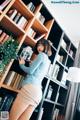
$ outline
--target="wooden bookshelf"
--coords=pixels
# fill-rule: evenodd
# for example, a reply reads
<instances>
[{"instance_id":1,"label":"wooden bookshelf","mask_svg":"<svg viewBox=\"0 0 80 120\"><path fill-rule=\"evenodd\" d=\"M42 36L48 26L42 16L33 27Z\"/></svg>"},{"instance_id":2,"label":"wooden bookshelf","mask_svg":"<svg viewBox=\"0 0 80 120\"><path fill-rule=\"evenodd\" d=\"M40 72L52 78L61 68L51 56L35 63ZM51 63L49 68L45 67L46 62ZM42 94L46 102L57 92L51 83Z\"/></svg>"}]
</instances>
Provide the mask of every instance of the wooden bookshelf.
<instances>
[{"instance_id":1,"label":"wooden bookshelf","mask_svg":"<svg viewBox=\"0 0 80 120\"><path fill-rule=\"evenodd\" d=\"M3 29L8 33L14 36L19 42L18 51L19 51L18 56L22 50L28 45L32 47L34 47L34 46L40 38L45 38L51 41L52 43L52 55L49 57L51 61L52 66L53 64L52 74L48 75L49 74L46 75L42 82L42 85L43 97L41 102L36 113L36 118L35 115L35 110L31 118L31 120L39 120L41 110L42 110L43 107L43 115L41 120L51 120L51 116L53 116L54 111L56 108L60 111L59 114L65 116L64 109L66 109L67 102L69 94L69 89L70 91L69 85L68 85L66 80L63 81L65 83L62 83L62 80L64 71L67 73L70 66L73 66L74 61L77 49L75 47L66 34L62 29L54 18L41 0L37 1L30 0L24 1L26 0L11 0L11 2L7 5L3 11L0 11L0 25L1 29ZM5 81L7 77L11 71L14 72L19 75L23 75L15 71L15 69L19 69L17 71L21 71L17 63L17 67L13 70L11 69L15 63L15 60L12 59L10 63L6 66L4 71L0 74L0 90L3 89L4 89L11 92L11 94L17 93L21 90L15 89L15 87L11 87L11 86L6 84ZM28 23L27 24L25 29L22 28L17 25L18 24L14 22L14 19L12 19L8 16L8 12L12 9L16 9L21 15L22 16L26 18ZM36 34L40 34L36 37L29 36L28 33L31 27L32 28ZM35 9L33 12L32 10L28 8L28 4L31 2L34 4L35 8ZM50 89L50 86L52 91L51 98L49 99L47 99L47 95ZM64 56L62 61L58 61L57 59L58 55ZM39 19L38 20L37 16L39 13L42 17L43 15L43 20L41 22L41 18ZM55 77L54 71L58 70L57 72L57 76ZM62 44L62 41L65 41L64 46L60 45ZM15 77L15 85L17 81ZM57 64L57 66L55 69L55 65ZM20 20L19 18L18 22Z\"/></svg>"},{"instance_id":2,"label":"wooden bookshelf","mask_svg":"<svg viewBox=\"0 0 80 120\"><path fill-rule=\"evenodd\" d=\"M3 26L4 28L10 31L16 35L22 35L23 34L24 36L25 32L25 31L19 27L18 28L17 24L15 24L6 14L1 22L1 26ZM4 27L6 26L6 28Z\"/></svg>"}]
</instances>

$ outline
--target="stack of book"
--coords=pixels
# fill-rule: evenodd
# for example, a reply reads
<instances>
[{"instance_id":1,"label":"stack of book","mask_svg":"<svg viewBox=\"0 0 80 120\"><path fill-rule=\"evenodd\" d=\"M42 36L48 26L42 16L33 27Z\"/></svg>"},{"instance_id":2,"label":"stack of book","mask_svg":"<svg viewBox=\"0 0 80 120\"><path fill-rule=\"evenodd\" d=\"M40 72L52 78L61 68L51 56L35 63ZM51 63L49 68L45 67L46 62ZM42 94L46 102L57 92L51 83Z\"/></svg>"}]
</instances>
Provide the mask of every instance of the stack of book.
<instances>
[{"instance_id":1,"label":"stack of book","mask_svg":"<svg viewBox=\"0 0 80 120\"><path fill-rule=\"evenodd\" d=\"M14 88L19 89L21 87L21 83L22 83L24 77L23 76L19 74L14 71L9 71L9 73L6 78L4 82L4 84L7 84L5 85L10 86Z\"/></svg>"},{"instance_id":2,"label":"stack of book","mask_svg":"<svg viewBox=\"0 0 80 120\"><path fill-rule=\"evenodd\" d=\"M4 3L3 1L1 5L0 3L0 9L1 11L5 9L7 7L11 0L5 0Z\"/></svg>"},{"instance_id":3,"label":"stack of book","mask_svg":"<svg viewBox=\"0 0 80 120\"><path fill-rule=\"evenodd\" d=\"M27 17L26 19L21 13L16 10L16 9L13 8L9 10L7 14L10 18L11 19L21 28L24 29L26 29L26 27L28 23Z\"/></svg>"},{"instance_id":4,"label":"stack of book","mask_svg":"<svg viewBox=\"0 0 80 120\"><path fill-rule=\"evenodd\" d=\"M53 69L53 65L51 64L50 63L49 68L47 74L49 76L53 75L52 74Z\"/></svg>"},{"instance_id":5,"label":"stack of book","mask_svg":"<svg viewBox=\"0 0 80 120\"><path fill-rule=\"evenodd\" d=\"M27 7L33 12L35 11L35 7L33 3L31 1L28 5L27 3Z\"/></svg>"},{"instance_id":6,"label":"stack of book","mask_svg":"<svg viewBox=\"0 0 80 120\"><path fill-rule=\"evenodd\" d=\"M0 44L2 44L10 38L10 36L1 29L0 30Z\"/></svg>"},{"instance_id":7,"label":"stack of book","mask_svg":"<svg viewBox=\"0 0 80 120\"><path fill-rule=\"evenodd\" d=\"M37 17L41 22L43 25L45 21L45 17L39 12L37 15Z\"/></svg>"},{"instance_id":8,"label":"stack of book","mask_svg":"<svg viewBox=\"0 0 80 120\"><path fill-rule=\"evenodd\" d=\"M35 37L36 33L34 29L32 28L31 27L28 31L27 35L28 33L28 37L29 36L33 38Z\"/></svg>"},{"instance_id":9,"label":"stack of book","mask_svg":"<svg viewBox=\"0 0 80 120\"><path fill-rule=\"evenodd\" d=\"M63 60L64 57L58 54L57 57L57 61L61 62L62 64Z\"/></svg>"},{"instance_id":10,"label":"stack of book","mask_svg":"<svg viewBox=\"0 0 80 120\"><path fill-rule=\"evenodd\" d=\"M60 66L57 64L55 64L55 65L52 72L52 78L53 78L57 79L58 73L60 69Z\"/></svg>"},{"instance_id":11,"label":"stack of book","mask_svg":"<svg viewBox=\"0 0 80 120\"><path fill-rule=\"evenodd\" d=\"M6 94L8 93L4 94L0 93L0 111L9 111L11 107L14 100L14 97L10 94Z\"/></svg>"}]
</instances>

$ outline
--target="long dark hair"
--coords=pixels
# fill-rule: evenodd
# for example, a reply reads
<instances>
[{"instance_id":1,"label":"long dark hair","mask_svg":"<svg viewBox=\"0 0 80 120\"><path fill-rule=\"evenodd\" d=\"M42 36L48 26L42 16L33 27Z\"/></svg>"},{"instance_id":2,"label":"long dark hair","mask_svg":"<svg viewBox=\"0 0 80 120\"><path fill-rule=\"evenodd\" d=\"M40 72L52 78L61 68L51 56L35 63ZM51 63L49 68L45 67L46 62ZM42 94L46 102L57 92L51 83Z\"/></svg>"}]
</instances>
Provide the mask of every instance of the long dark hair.
<instances>
[{"instance_id":1,"label":"long dark hair","mask_svg":"<svg viewBox=\"0 0 80 120\"><path fill-rule=\"evenodd\" d=\"M48 40L42 38L42 39L39 40L36 44L33 50L35 54L38 54L37 48L39 44L42 44L44 47L44 51L43 52L49 56L51 56L52 53L50 44Z\"/></svg>"}]
</instances>

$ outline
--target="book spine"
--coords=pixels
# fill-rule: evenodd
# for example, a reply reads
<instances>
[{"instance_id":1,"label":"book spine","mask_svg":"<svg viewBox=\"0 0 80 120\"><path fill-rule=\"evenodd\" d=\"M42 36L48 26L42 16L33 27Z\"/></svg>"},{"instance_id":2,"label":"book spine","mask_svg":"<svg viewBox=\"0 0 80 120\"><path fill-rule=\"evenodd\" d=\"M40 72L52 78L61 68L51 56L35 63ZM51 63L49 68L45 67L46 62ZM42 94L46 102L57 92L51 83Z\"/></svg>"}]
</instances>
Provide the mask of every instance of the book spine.
<instances>
[{"instance_id":1,"label":"book spine","mask_svg":"<svg viewBox=\"0 0 80 120\"><path fill-rule=\"evenodd\" d=\"M16 24L21 16L21 13L17 13L17 14L13 21L14 21Z\"/></svg>"},{"instance_id":2,"label":"book spine","mask_svg":"<svg viewBox=\"0 0 80 120\"><path fill-rule=\"evenodd\" d=\"M16 8L10 17L12 20L14 19L17 13L17 12Z\"/></svg>"},{"instance_id":3,"label":"book spine","mask_svg":"<svg viewBox=\"0 0 80 120\"><path fill-rule=\"evenodd\" d=\"M14 77L15 73L14 71L10 71L7 76L4 82L6 84L9 86L11 83Z\"/></svg>"},{"instance_id":4,"label":"book spine","mask_svg":"<svg viewBox=\"0 0 80 120\"><path fill-rule=\"evenodd\" d=\"M3 107L3 110L8 111L9 111L9 110L14 99L12 96L8 96L8 98L6 102Z\"/></svg>"},{"instance_id":5,"label":"book spine","mask_svg":"<svg viewBox=\"0 0 80 120\"><path fill-rule=\"evenodd\" d=\"M23 15L18 22L17 25L22 28L23 28L27 20L26 19Z\"/></svg>"},{"instance_id":6,"label":"book spine","mask_svg":"<svg viewBox=\"0 0 80 120\"><path fill-rule=\"evenodd\" d=\"M6 36L6 34L7 33L3 32L0 38L0 43L2 43L2 42Z\"/></svg>"},{"instance_id":7,"label":"book spine","mask_svg":"<svg viewBox=\"0 0 80 120\"><path fill-rule=\"evenodd\" d=\"M9 35L6 35L3 40L2 43L2 44L7 41L10 37Z\"/></svg>"},{"instance_id":8,"label":"book spine","mask_svg":"<svg viewBox=\"0 0 80 120\"><path fill-rule=\"evenodd\" d=\"M2 105L0 107L0 111L3 111L3 108L7 100L7 96L5 96L2 102Z\"/></svg>"},{"instance_id":9,"label":"book spine","mask_svg":"<svg viewBox=\"0 0 80 120\"><path fill-rule=\"evenodd\" d=\"M11 0L5 0L0 6L0 10L2 10L9 4Z\"/></svg>"},{"instance_id":10,"label":"book spine","mask_svg":"<svg viewBox=\"0 0 80 120\"><path fill-rule=\"evenodd\" d=\"M28 5L27 3L27 6L30 10L33 4L31 1Z\"/></svg>"}]
</instances>

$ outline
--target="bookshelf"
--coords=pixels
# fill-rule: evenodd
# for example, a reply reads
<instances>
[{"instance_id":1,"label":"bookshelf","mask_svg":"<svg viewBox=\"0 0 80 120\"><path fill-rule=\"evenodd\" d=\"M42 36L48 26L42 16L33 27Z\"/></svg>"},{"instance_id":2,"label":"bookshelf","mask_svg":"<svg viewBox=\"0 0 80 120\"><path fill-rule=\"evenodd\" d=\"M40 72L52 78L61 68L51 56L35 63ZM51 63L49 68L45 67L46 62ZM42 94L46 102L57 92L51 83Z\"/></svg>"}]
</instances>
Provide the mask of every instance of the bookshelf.
<instances>
[{"instance_id":1,"label":"bookshelf","mask_svg":"<svg viewBox=\"0 0 80 120\"><path fill-rule=\"evenodd\" d=\"M67 79L66 81L66 76L68 72L68 68L73 65L75 57L76 52L77 50L66 34L62 29L41 0L36 1L30 0L24 1L26 0L12 0L1 10L0 11L0 30L4 31L8 36L12 35L19 43L17 50L18 50L18 56L19 56L22 50L28 46L32 48L34 47L34 46L40 38L44 38L49 39L52 43L52 55L50 56L51 64L49 70L42 83L43 97L41 102L34 112L31 118L31 120L41 120L51 120L55 113L57 112L58 117L65 116L65 112L69 94L70 86L70 85ZM4 71L0 73L0 94L1 96L1 91L3 91L7 94L12 95L14 99L12 101L14 100L16 96L19 92L20 86L22 81L25 76L25 73L20 69L19 65L18 58L14 59L13 59L5 66ZM24 26L21 25L21 21L23 24L23 21L25 21ZM4 101L6 95L2 95ZM0 34L0 41L1 39L4 41ZM8 108L9 111L11 107L11 104ZM1 1L0 5L2 5ZM8 40L7 38L6 41Z\"/></svg>"}]
</instances>

